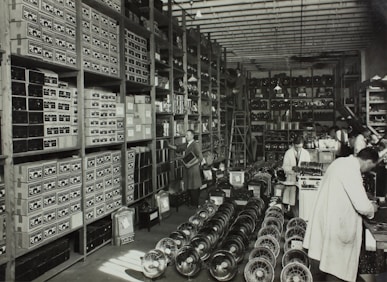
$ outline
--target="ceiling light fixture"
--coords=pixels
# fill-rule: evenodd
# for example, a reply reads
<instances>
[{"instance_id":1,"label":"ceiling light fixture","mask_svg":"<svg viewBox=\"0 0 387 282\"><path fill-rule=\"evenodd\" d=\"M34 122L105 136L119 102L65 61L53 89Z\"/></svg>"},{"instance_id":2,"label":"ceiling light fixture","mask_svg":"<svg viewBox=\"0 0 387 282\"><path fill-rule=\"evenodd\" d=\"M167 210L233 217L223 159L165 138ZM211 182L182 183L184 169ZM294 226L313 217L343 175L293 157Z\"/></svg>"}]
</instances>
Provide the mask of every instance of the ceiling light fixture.
<instances>
[{"instance_id":1,"label":"ceiling light fixture","mask_svg":"<svg viewBox=\"0 0 387 282\"><path fill-rule=\"evenodd\" d=\"M195 77L193 73L192 72L190 79L189 77L188 82L197 82L198 81L196 77Z\"/></svg>"}]
</instances>

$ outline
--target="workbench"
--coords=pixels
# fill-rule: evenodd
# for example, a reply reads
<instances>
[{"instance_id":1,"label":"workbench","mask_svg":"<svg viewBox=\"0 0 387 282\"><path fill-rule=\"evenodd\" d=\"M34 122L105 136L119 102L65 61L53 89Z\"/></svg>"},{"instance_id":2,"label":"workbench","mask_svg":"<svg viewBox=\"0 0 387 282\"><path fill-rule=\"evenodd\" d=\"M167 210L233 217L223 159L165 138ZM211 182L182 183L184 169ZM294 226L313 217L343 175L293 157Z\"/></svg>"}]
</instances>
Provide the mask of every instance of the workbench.
<instances>
[{"instance_id":1,"label":"workbench","mask_svg":"<svg viewBox=\"0 0 387 282\"><path fill-rule=\"evenodd\" d=\"M387 249L387 223L377 220L382 217L378 212L374 220L370 220L366 219L363 221L365 229L369 230L376 242L376 263L375 267L376 273L381 273L385 271L386 265L384 255L384 249ZM363 244L365 244L365 232L363 232ZM386 221L387 219L385 216L383 221ZM387 213L383 211L384 215Z\"/></svg>"}]
</instances>

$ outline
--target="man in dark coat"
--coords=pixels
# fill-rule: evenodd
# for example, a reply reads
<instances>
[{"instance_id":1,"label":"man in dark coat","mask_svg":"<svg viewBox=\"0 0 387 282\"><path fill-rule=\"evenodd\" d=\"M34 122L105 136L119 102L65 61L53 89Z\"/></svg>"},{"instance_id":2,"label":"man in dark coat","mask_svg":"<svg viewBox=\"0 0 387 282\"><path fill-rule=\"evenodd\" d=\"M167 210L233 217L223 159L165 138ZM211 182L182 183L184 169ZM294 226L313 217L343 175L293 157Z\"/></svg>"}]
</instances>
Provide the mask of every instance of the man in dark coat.
<instances>
[{"instance_id":1,"label":"man in dark coat","mask_svg":"<svg viewBox=\"0 0 387 282\"><path fill-rule=\"evenodd\" d=\"M196 208L199 206L200 187L202 186L202 182L200 169L200 165L203 159L202 152L199 144L194 138L194 130L187 130L185 137L187 142L176 146L168 144L169 148L177 151L178 152L184 152L184 156L188 156L191 152L196 156L192 160L187 163L183 163L185 167L183 176L184 180L184 185L185 189L187 189L190 196L190 206Z\"/></svg>"}]
</instances>

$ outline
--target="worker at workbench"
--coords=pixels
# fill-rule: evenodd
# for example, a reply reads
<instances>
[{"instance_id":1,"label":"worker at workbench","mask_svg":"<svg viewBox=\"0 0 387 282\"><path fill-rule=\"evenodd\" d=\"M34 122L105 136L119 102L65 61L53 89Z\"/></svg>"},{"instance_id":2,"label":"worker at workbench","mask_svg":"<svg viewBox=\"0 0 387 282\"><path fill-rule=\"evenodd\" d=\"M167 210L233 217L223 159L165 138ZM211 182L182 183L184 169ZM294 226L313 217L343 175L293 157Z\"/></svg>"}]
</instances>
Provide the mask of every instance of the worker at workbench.
<instances>
[{"instance_id":1,"label":"worker at workbench","mask_svg":"<svg viewBox=\"0 0 387 282\"><path fill-rule=\"evenodd\" d=\"M304 139L302 135L298 136L296 136L293 141L293 145L286 151L283 160L283 165L282 167L287 177L287 181L295 181L296 179L295 178L296 174L299 170L300 164L303 162L310 162L311 158L309 152L305 149L303 147L304 143Z\"/></svg>"},{"instance_id":2,"label":"worker at workbench","mask_svg":"<svg viewBox=\"0 0 387 282\"><path fill-rule=\"evenodd\" d=\"M304 143L304 139L302 135L294 137L293 144L285 153L282 167L286 175L286 183L294 185L285 185L285 189L283 193L282 200L282 204L288 205L288 210L290 211L292 206L296 208L293 215L297 216L296 200L297 196L297 189L295 185L297 172L299 171L300 164L303 162L310 162L310 155L308 151L303 148Z\"/></svg>"},{"instance_id":3,"label":"worker at workbench","mask_svg":"<svg viewBox=\"0 0 387 282\"><path fill-rule=\"evenodd\" d=\"M351 155L347 157L338 158L332 162L325 173L320 185L312 213L312 215L308 223L303 245L308 251L308 256L319 263L319 269L327 276L325 281L355 281L357 275L360 251L362 239L362 216L372 219L377 210L378 206L369 200L363 185L362 174L373 169L377 163L379 158L378 151L368 147L359 152L357 156Z\"/></svg>"}]
</instances>

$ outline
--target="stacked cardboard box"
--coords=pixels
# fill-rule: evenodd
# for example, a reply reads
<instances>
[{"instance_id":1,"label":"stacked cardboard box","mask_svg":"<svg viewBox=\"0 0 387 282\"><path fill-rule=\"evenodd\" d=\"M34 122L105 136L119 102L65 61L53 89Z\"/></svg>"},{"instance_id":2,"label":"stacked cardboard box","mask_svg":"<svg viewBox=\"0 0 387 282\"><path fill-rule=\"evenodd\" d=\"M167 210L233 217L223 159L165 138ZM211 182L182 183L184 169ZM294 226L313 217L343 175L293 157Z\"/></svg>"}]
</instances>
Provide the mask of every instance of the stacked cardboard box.
<instances>
[{"instance_id":1,"label":"stacked cardboard box","mask_svg":"<svg viewBox=\"0 0 387 282\"><path fill-rule=\"evenodd\" d=\"M123 104L117 102L115 93L110 92L100 89L84 89L84 105L85 135L85 142L86 146L105 144L110 144L124 141L124 124L123 119L124 115Z\"/></svg>"},{"instance_id":2,"label":"stacked cardboard box","mask_svg":"<svg viewBox=\"0 0 387 282\"><path fill-rule=\"evenodd\" d=\"M98 218L110 213L122 205L121 170L121 151L105 151L103 152L94 153L86 155L84 162L84 168L86 171L86 182L85 191L86 195L85 202L85 218L87 222L91 222Z\"/></svg>"},{"instance_id":3,"label":"stacked cardboard box","mask_svg":"<svg viewBox=\"0 0 387 282\"><path fill-rule=\"evenodd\" d=\"M36 57L53 63L66 65L76 67L76 19L75 0L59 1L42 0L36 1L31 1L15 0L10 4L11 32L11 51L19 55Z\"/></svg>"},{"instance_id":4,"label":"stacked cardboard box","mask_svg":"<svg viewBox=\"0 0 387 282\"><path fill-rule=\"evenodd\" d=\"M125 29L125 35L124 39L125 43L125 74L127 80L139 83L148 84L149 82L149 61L147 51L147 40L144 38L135 34L127 29Z\"/></svg>"},{"instance_id":5,"label":"stacked cardboard box","mask_svg":"<svg viewBox=\"0 0 387 282\"><path fill-rule=\"evenodd\" d=\"M132 141L148 139L152 139L152 110L150 102L150 95L137 95L135 96L126 96L126 132L128 141Z\"/></svg>"},{"instance_id":6,"label":"stacked cardboard box","mask_svg":"<svg viewBox=\"0 0 387 282\"><path fill-rule=\"evenodd\" d=\"M78 228L83 225L83 217L81 201L82 163L79 157L63 159L24 163L15 165L14 170L15 180L14 185L16 197L15 201L16 205L15 227L16 229L17 246L21 248L32 248L44 241L60 235L70 230Z\"/></svg>"},{"instance_id":7,"label":"stacked cardboard box","mask_svg":"<svg viewBox=\"0 0 387 282\"><path fill-rule=\"evenodd\" d=\"M104 74L116 77L119 77L119 27L116 20L105 15L85 4L82 4L82 42L83 64L85 70Z\"/></svg>"},{"instance_id":8,"label":"stacked cardboard box","mask_svg":"<svg viewBox=\"0 0 387 282\"><path fill-rule=\"evenodd\" d=\"M17 153L31 151L68 148L76 146L77 140L78 119L77 118L77 93L76 89L58 81L58 74L44 70L35 70L12 66L11 70L12 86L12 99L13 141L14 152Z\"/></svg>"}]
</instances>

